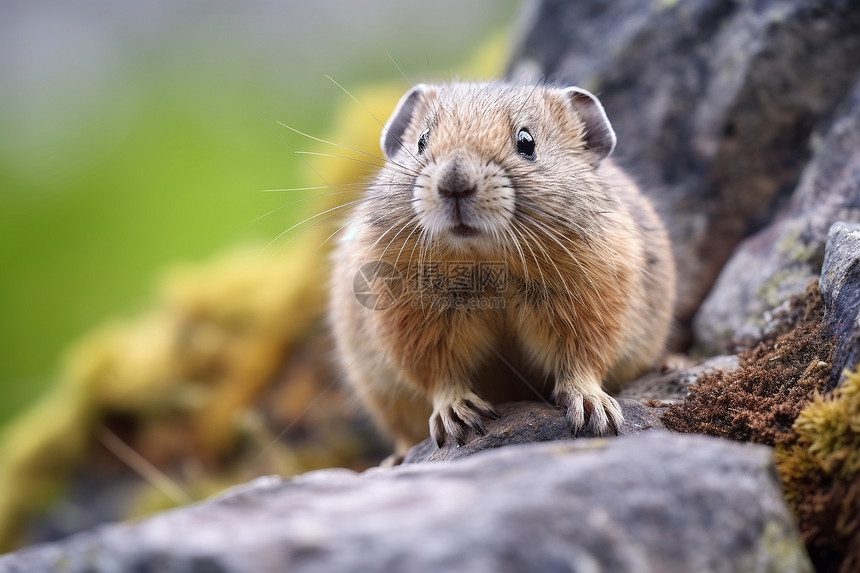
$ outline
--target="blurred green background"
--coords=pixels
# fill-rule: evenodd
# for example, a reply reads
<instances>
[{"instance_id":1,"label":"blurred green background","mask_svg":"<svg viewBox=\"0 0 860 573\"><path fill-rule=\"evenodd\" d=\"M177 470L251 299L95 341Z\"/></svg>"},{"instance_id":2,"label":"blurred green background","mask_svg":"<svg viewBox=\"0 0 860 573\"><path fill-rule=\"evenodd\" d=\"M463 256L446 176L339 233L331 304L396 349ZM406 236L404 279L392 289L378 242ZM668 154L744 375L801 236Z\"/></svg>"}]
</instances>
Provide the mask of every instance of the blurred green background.
<instances>
[{"instance_id":1,"label":"blurred green background","mask_svg":"<svg viewBox=\"0 0 860 573\"><path fill-rule=\"evenodd\" d=\"M314 212L313 200L257 218L299 197L294 193L265 193L261 190L295 186L308 169L289 147L310 148L310 144L276 124L278 120L309 133L326 136L332 107L349 98L324 76L330 75L348 88L390 78L408 84L389 58L389 53L412 82L449 78L450 71L493 32L511 27L520 4L513 0L442 1L431 3L412 1L341 2L325 0L308 3L166 1L117 3L106 0L49 0L34 2L11 0L0 4L0 309L0 424L31 402L52 382L65 346L108 317L131 315L148 301L158 271L175 262L197 260L234 244L268 243L296 221Z\"/></svg>"}]
</instances>

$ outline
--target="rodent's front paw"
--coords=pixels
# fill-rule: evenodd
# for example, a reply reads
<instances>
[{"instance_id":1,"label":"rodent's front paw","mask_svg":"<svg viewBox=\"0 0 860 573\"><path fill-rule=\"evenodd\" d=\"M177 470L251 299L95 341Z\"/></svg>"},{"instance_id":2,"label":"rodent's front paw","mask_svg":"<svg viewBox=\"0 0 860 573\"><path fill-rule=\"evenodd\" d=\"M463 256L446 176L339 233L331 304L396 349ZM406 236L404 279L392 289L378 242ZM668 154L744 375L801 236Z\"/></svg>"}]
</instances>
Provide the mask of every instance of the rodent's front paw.
<instances>
[{"instance_id":1,"label":"rodent's front paw","mask_svg":"<svg viewBox=\"0 0 860 573\"><path fill-rule=\"evenodd\" d=\"M499 416L491 404L471 392L467 392L459 395L446 396L434 400L434 410L430 420L430 432L439 447L443 447L447 436L451 436L460 445L464 444L468 428L472 428L481 435L485 434L482 417L497 420Z\"/></svg>"},{"instance_id":2,"label":"rodent's front paw","mask_svg":"<svg viewBox=\"0 0 860 573\"><path fill-rule=\"evenodd\" d=\"M583 393L577 390L567 391L563 390L554 392L554 402L565 411L567 420L575 436L585 425L587 416L588 430L593 434L602 436L611 432L617 434L623 423L624 419L620 406L614 398L601 390L596 393Z\"/></svg>"}]
</instances>

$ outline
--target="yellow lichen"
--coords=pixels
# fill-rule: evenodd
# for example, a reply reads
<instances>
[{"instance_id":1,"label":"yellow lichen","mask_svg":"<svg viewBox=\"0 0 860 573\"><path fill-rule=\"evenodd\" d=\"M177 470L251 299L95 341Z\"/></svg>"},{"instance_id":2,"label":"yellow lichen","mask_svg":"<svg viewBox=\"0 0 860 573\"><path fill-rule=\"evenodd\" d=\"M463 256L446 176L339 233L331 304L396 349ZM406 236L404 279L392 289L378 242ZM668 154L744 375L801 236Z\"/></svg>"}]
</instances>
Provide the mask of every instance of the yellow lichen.
<instances>
[{"instance_id":1,"label":"yellow lichen","mask_svg":"<svg viewBox=\"0 0 860 573\"><path fill-rule=\"evenodd\" d=\"M814 467L827 474L840 479L848 480L856 476L860 467L860 371L846 373L846 378L843 384L828 396L817 395L814 399L800 414L795 422L794 427L797 437L790 451L802 457L808 464L804 463L805 467ZM787 455L789 451L777 452L781 459Z\"/></svg>"},{"instance_id":2,"label":"yellow lichen","mask_svg":"<svg viewBox=\"0 0 860 573\"><path fill-rule=\"evenodd\" d=\"M842 385L827 396L817 395L811 403L803 409L793 425L794 439L777 448L776 458L786 497L799 522L800 528L814 561L822 570L847 571L860 562L860 488L860 370L848 372Z\"/></svg>"}]
</instances>

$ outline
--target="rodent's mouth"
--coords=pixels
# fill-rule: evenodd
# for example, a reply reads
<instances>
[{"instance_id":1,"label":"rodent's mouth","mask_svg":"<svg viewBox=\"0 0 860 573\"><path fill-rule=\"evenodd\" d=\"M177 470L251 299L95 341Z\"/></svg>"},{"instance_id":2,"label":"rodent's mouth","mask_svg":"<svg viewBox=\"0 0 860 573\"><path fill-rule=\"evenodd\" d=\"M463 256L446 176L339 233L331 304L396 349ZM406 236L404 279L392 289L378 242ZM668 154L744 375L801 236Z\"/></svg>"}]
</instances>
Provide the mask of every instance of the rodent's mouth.
<instances>
[{"instance_id":1,"label":"rodent's mouth","mask_svg":"<svg viewBox=\"0 0 860 573\"><path fill-rule=\"evenodd\" d=\"M473 237L479 234L480 232L477 228L469 226L461 222L449 228L450 232L455 236L460 237Z\"/></svg>"}]
</instances>

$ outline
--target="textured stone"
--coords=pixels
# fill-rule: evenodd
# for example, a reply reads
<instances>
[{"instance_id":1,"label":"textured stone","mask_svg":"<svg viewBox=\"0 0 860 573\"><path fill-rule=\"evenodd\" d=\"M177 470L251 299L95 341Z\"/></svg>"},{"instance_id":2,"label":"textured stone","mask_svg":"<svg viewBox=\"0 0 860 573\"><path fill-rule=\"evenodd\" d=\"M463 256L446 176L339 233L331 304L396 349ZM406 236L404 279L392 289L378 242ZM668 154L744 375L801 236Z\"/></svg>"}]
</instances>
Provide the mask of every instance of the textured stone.
<instances>
[{"instance_id":1,"label":"textured stone","mask_svg":"<svg viewBox=\"0 0 860 573\"><path fill-rule=\"evenodd\" d=\"M713 0L663 1L546 0L534 3L508 73L511 77L577 84L598 93L618 133L618 159L641 181L668 222L678 263L680 290L676 312L682 327L687 325L739 241L769 223L788 199L810 154L808 142L814 127L825 121L850 89L860 67L860 3L850 1L768 0L758 2Z\"/></svg>"},{"instance_id":2,"label":"textured stone","mask_svg":"<svg viewBox=\"0 0 860 573\"><path fill-rule=\"evenodd\" d=\"M617 572L732 571L812 571L782 499L769 448L738 444L707 437L648 432L641 435L609 440L577 440L509 447L454 461L406 466L357 474L346 470L323 470L286 481L276 478L262 478L210 502L168 512L137 523L109 526L47 546L39 546L0 558L0 573L62 571L70 573L121 572L325 572L424 571L516 572L609 571Z\"/></svg>"},{"instance_id":3,"label":"textured stone","mask_svg":"<svg viewBox=\"0 0 860 573\"><path fill-rule=\"evenodd\" d=\"M787 208L780 212L776 221L741 244L723 269L717 282L695 317L696 338L703 352L722 352L734 350L740 346L751 346L766 334L769 317L792 297L802 293L809 281L821 274L829 228L836 221L860 222L860 82L858 82L832 124L817 141L813 159L807 166Z\"/></svg>"},{"instance_id":4,"label":"textured stone","mask_svg":"<svg viewBox=\"0 0 860 573\"><path fill-rule=\"evenodd\" d=\"M831 228L827 239L824 262L820 282L820 287L825 307L825 320L833 330L836 340L836 346L834 352L832 376L834 380L844 381L843 373L846 368L855 369L860 361L860 224L835 223Z\"/></svg>"},{"instance_id":5,"label":"textured stone","mask_svg":"<svg viewBox=\"0 0 860 573\"><path fill-rule=\"evenodd\" d=\"M666 407L683 401L689 393L689 388L697 383L704 374L719 371L733 371L739 367L739 360L737 355L719 355L711 358L699 364L666 372L653 372L641 377L619 392L617 396L623 403L626 399L632 399L659 408Z\"/></svg>"},{"instance_id":6,"label":"textured stone","mask_svg":"<svg viewBox=\"0 0 860 573\"><path fill-rule=\"evenodd\" d=\"M429 438L412 449L404 459L404 463L434 462L459 458L484 450L502 447L507 445L551 441L574 438L563 412L551 404L536 402L518 402L499 405L497 409L500 415L499 420L485 420L486 433L482 436L470 429L464 445L459 445L450 441L440 448ZM663 429L664 427L658 416L659 412L632 400L619 400L625 419L624 423L619 431L619 435L634 435L650 429ZM575 437L580 438L594 438L594 434L584 429Z\"/></svg>"}]
</instances>

